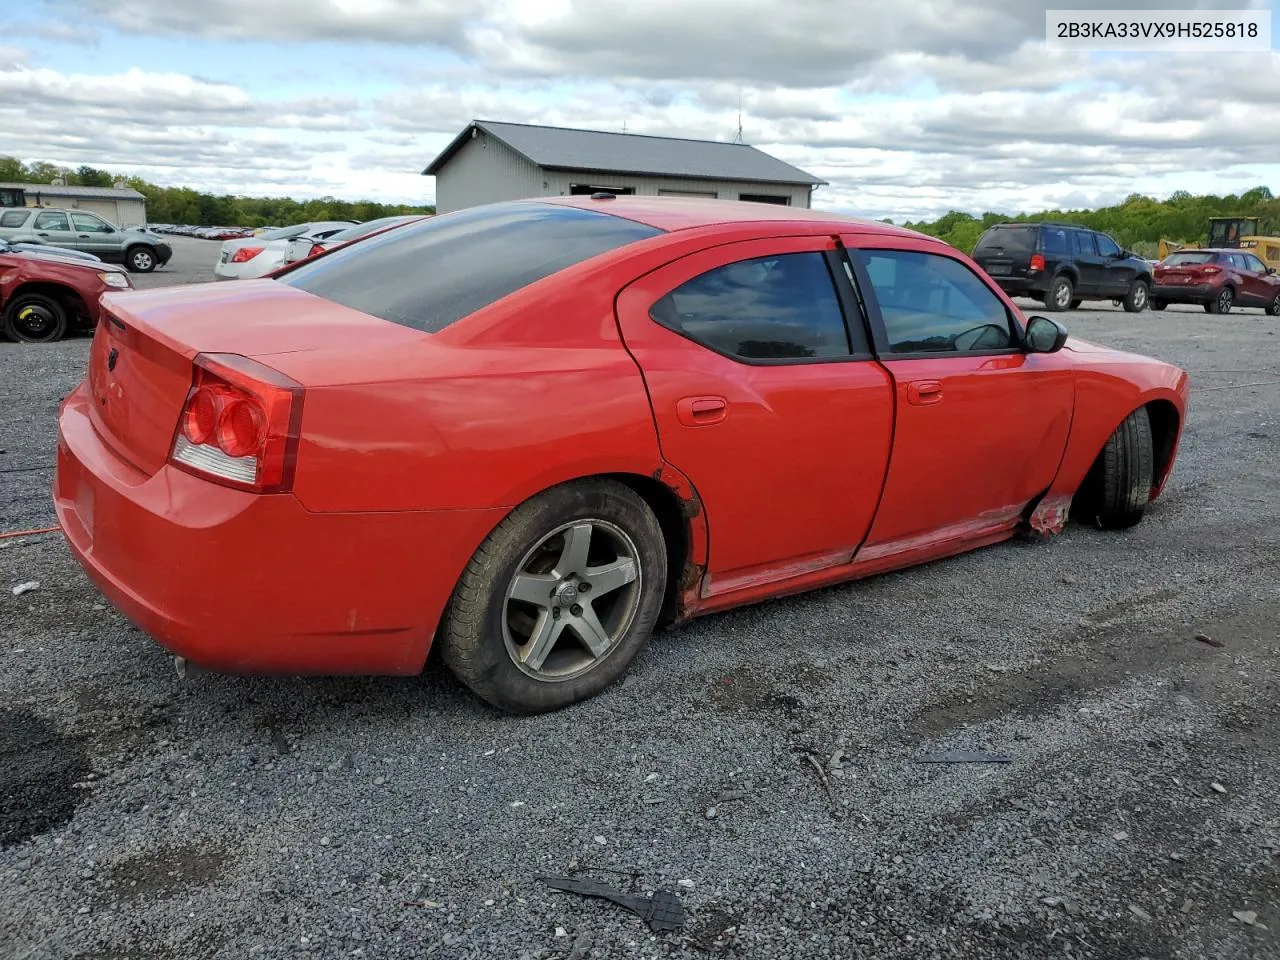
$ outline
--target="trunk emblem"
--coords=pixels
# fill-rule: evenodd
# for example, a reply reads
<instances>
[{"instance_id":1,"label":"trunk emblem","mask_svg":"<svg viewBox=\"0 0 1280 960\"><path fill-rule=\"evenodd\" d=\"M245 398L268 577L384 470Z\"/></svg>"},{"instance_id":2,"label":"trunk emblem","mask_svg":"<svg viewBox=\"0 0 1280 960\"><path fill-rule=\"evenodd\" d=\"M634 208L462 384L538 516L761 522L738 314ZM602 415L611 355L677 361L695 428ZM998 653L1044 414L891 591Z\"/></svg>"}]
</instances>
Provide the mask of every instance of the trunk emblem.
<instances>
[{"instance_id":1,"label":"trunk emblem","mask_svg":"<svg viewBox=\"0 0 1280 960\"><path fill-rule=\"evenodd\" d=\"M116 348L112 348L109 353L107 361L107 367L108 371L114 371L118 360L118 351Z\"/></svg>"}]
</instances>

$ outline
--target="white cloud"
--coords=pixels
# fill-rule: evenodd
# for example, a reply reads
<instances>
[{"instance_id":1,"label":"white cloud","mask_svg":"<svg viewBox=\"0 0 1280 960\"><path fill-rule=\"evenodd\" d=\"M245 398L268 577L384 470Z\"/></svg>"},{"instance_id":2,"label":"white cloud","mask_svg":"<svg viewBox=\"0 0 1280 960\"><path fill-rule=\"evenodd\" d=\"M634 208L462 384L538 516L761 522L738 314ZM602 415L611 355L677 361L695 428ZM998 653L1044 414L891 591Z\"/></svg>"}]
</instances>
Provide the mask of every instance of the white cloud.
<instances>
[{"instance_id":1,"label":"white cloud","mask_svg":"<svg viewBox=\"0 0 1280 960\"><path fill-rule=\"evenodd\" d=\"M879 216L931 216L951 208L1012 211L1083 202L1101 203L1190 184L1204 189L1274 174L1273 132L1280 124L1280 59L1274 54L1097 57L1044 49L1044 9L1058 0L929 0L889 6L877 0L449 0L50 0L60 18L17 32L71 44L106 31L118 53L138 35L203 39L226 69L203 79L165 65L67 73L19 49L0 46L0 153L154 173L154 180L245 192L281 190L421 200L432 196L432 180L416 175L470 119L478 118L718 139L733 137L741 108L745 140L830 181L815 202ZM303 95L279 96L238 58L244 42L327 46L313 68L281 56L272 80ZM428 55L414 65L352 46L356 71L333 69L331 55L341 40ZM1127 1L1129 9L1190 6L1177 0ZM1236 9L1240 0L1214 0L1195 7ZM1114 0L1090 1L1072 7L1113 8Z\"/></svg>"}]
</instances>

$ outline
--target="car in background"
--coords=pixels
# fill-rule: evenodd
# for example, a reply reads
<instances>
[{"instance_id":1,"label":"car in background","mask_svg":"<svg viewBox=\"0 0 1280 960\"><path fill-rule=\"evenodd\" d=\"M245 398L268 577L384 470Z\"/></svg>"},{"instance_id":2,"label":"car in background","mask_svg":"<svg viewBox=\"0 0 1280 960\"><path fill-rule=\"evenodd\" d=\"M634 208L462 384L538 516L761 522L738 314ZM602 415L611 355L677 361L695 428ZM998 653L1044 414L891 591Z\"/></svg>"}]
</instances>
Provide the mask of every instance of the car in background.
<instances>
[{"instance_id":1,"label":"car in background","mask_svg":"<svg viewBox=\"0 0 1280 960\"><path fill-rule=\"evenodd\" d=\"M1200 304L1207 313L1227 314L1235 307L1253 307L1262 309L1272 316L1280 316L1280 280L1274 268L1266 266L1258 257L1246 250L1231 248L1184 248L1169 255L1154 269L1154 284L1151 294L1151 309L1160 310L1173 303Z\"/></svg>"},{"instance_id":2,"label":"car in background","mask_svg":"<svg viewBox=\"0 0 1280 960\"><path fill-rule=\"evenodd\" d=\"M61 339L72 330L92 328L100 319L100 298L105 292L131 290L133 285L128 273L119 266L90 261L60 250L53 253L35 252L0 241L0 330L8 339L31 343L46 343Z\"/></svg>"},{"instance_id":3,"label":"car in background","mask_svg":"<svg viewBox=\"0 0 1280 960\"><path fill-rule=\"evenodd\" d=\"M1074 339L1050 316L1027 317L962 250L906 229L829 212L726 200L603 195L502 202L448 213L343 246L269 279L109 294L82 381L61 405L53 501L72 555L123 614L179 657L212 670L275 674L419 674L432 651L488 703L519 714L557 709L598 694L621 677L659 625L930 562L1027 534L1051 536L1071 517L1107 531L1134 527L1166 485L1179 445L1188 397L1188 373L1172 364Z\"/></svg>"},{"instance_id":4,"label":"car in background","mask_svg":"<svg viewBox=\"0 0 1280 960\"><path fill-rule=\"evenodd\" d=\"M132 272L147 273L167 263L172 258L172 248L161 236L144 228L119 228L90 212L41 206L37 208L6 209L0 212L0 239L12 242L24 242L53 246L92 254L107 263L122 263Z\"/></svg>"},{"instance_id":5,"label":"car in background","mask_svg":"<svg viewBox=\"0 0 1280 960\"><path fill-rule=\"evenodd\" d=\"M321 240L355 225L353 221L324 221L295 225L249 237L229 240L223 243L214 272L216 280L247 279L260 278L281 266L291 240L302 239L312 241Z\"/></svg>"},{"instance_id":6,"label":"car in background","mask_svg":"<svg viewBox=\"0 0 1280 960\"><path fill-rule=\"evenodd\" d=\"M973 251L972 257L1007 294L1039 300L1048 310L1058 311L1077 308L1084 299L1111 299L1122 302L1128 312L1140 312L1147 307L1154 273L1146 260L1122 248L1107 234L1071 224L1043 222L993 224L979 239Z\"/></svg>"},{"instance_id":7,"label":"car in background","mask_svg":"<svg viewBox=\"0 0 1280 960\"><path fill-rule=\"evenodd\" d=\"M65 247L58 247L50 245L30 243L20 241L15 243L9 241L8 246L16 252L27 252L93 262L103 262L101 258L93 254Z\"/></svg>"},{"instance_id":8,"label":"car in background","mask_svg":"<svg viewBox=\"0 0 1280 960\"><path fill-rule=\"evenodd\" d=\"M286 265L318 255L328 250L349 242L378 234L393 228L426 219L428 214L394 216L376 219L350 227L323 239L314 240L302 237L291 240L281 263Z\"/></svg>"}]
</instances>

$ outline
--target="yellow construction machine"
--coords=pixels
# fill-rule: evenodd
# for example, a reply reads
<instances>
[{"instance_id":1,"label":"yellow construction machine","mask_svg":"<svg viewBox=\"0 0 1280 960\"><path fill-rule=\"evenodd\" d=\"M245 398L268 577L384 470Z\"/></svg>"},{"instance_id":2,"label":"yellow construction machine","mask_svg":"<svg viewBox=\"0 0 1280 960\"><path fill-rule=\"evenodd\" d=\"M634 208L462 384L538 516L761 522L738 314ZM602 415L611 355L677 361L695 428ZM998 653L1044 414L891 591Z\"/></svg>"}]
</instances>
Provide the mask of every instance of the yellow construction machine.
<instances>
[{"instance_id":1,"label":"yellow construction machine","mask_svg":"<svg viewBox=\"0 0 1280 960\"><path fill-rule=\"evenodd\" d=\"M1280 271L1280 236L1265 232L1261 217L1215 217L1209 218L1206 246L1211 248L1246 249L1256 256L1266 265ZM1162 261L1171 254L1189 245L1184 242L1160 238L1157 258Z\"/></svg>"}]
</instances>

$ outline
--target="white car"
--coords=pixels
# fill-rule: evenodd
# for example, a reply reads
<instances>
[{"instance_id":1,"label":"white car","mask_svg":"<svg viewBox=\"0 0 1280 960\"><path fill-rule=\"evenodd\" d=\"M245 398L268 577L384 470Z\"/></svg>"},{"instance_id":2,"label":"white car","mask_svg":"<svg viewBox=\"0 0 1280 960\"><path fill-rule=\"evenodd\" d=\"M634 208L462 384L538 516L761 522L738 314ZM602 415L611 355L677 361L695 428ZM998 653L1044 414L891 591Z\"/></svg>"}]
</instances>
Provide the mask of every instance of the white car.
<instances>
[{"instance_id":1,"label":"white car","mask_svg":"<svg viewBox=\"0 0 1280 960\"><path fill-rule=\"evenodd\" d=\"M224 241L214 272L216 280L259 278L281 266L291 240L300 238L314 241L323 239L355 225L353 221L326 221L295 225L266 232L258 236Z\"/></svg>"},{"instance_id":2,"label":"white car","mask_svg":"<svg viewBox=\"0 0 1280 960\"><path fill-rule=\"evenodd\" d=\"M367 221L319 240L301 237L290 240L282 263L287 264L308 258L338 245L379 233L392 228L427 219L429 215L398 215Z\"/></svg>"}]
</instances>

